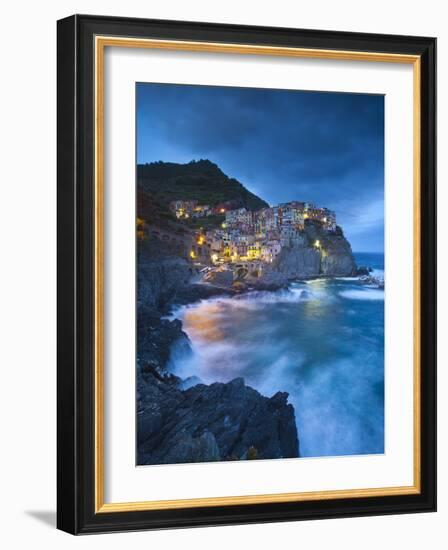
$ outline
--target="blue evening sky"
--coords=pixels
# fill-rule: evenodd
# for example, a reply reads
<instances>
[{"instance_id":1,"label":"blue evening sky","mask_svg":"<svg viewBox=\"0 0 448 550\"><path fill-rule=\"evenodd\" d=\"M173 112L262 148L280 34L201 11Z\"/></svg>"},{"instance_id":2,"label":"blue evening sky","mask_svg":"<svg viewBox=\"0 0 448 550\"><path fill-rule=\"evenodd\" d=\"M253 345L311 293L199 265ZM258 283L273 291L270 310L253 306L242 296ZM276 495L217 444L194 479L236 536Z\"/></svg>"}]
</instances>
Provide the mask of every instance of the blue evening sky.
<instances>
[{"instance_id":1,"label":"blue evening sky","mask_svg":"<svg viewBox=\"0 0 448 550\"><path fill-rule=\"evenodd\" d=\"M184 85L139 83L137 87L137 163L160 161L185 163L195 159L208 159L215 163L230 177L236 178L249 189L272 205L292 200L309 201L336 211L338 221L352 245L354 251L382 252L384 248L384 98L380 95Z\"/></svg>"}]
</instances>

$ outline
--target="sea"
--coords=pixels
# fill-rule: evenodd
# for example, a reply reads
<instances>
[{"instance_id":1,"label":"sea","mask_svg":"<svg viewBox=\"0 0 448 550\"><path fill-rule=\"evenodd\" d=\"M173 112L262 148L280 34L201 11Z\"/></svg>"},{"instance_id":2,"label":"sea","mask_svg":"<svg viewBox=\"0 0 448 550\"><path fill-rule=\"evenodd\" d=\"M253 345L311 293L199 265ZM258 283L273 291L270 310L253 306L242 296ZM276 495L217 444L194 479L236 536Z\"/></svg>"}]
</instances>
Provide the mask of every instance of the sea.
<instances>
[{"instance_id":1,"label":"sea","mask_svg":"<svg viewBox=\"0 0 448 550\"><path fill-rule=\"evenodd\" d=\"M177 309L172 316L182 320L184 330L191 340L192 352L186 356L184 351L173 348L170 369L181 377L195 383L227 382L239 376L265 396L271 396L278 391L287 392L295 411L301 457L315 457L378 454L384 453L384 290L366 285L356 278L333 278L291 283L288 289L272 292L256 291L234 297L216 297ZM357 266L371 266L376 277L384 277L384 255L377 253L355 253Z\"/></svg>"}]
</instances>

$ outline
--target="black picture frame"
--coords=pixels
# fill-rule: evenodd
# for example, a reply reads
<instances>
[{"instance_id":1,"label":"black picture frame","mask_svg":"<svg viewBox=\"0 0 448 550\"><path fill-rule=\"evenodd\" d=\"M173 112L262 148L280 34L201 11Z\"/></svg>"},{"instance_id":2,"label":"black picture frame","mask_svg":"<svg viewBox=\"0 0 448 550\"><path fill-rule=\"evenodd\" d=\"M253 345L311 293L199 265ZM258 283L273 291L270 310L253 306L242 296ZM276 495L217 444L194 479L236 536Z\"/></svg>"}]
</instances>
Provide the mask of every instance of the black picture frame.
<instances>
[{"instance_id":1,"label":"black picture frame","mask_svg":"<svg viewBox=\"0 0 448 550\"><path fill-rule=\"evenodd\" d=\"M57 81L58 103L57 111L58 245L58 340L57 407L58 425L57 490L58 494L57 527L71 534L299 520L436 511L436 123L436 42L434 38L264 27L78 15L57 21L58 73ZM94 125L94 38L98 35L270 46L417 55L421 61L421 191L420 212L421 226L420 319L421 353L420 385L421 389L421 489L419 494L237 505L95 513L95 448L94 432L95 402L94 379L94 280L95 258L94 233L95 218L94 199L95 130Z\"/></svg>"}]
</instances>

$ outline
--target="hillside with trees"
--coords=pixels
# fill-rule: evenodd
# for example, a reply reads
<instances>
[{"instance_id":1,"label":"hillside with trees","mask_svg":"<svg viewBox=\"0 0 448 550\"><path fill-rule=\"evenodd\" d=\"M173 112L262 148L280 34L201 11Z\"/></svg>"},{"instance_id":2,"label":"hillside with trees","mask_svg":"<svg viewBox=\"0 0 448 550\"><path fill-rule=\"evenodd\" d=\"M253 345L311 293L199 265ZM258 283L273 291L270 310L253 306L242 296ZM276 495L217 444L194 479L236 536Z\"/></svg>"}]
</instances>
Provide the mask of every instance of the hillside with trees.
<instances>
[{"instance_id":1,"label":"hillside with trees","mask_svg":"<svg viewBox=\"0 0 448 550\"><path fill-rule=\"evenodd\" d=\"M200 160L182 164L161 161L137 166L137 215L147 221L163 227L179 225L169 206L172 201L179 200L196 200L200 204L214 207L222 203L231 203L233 208L245 208L253 211L268 207L267 203L244 187L240 182L233 178L229 178L217 165L208 160ZM188 225L193 228L198 224L213 227L217 226L223 221L224 216L216 215L206 219L190 221Z\"/></svg>"}]
</instances>

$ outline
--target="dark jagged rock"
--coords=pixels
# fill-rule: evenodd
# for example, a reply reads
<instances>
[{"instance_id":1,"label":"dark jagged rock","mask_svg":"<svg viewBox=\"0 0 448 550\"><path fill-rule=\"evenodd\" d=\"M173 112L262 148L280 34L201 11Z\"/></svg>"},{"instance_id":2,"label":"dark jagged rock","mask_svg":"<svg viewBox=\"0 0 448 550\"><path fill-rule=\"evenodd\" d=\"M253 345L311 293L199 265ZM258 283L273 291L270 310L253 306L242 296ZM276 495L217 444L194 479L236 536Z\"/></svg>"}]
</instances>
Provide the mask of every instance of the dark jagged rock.
<instances>
[{"instance_id":1,"label":"dark jagged rock","mask_svg":"<svg viewBox=\"0 0 448 550\"><path fill-rule=\"evenodd\" d=\"M274 291L286 287L288 283L288 278L283 274L277 271L271 270L266 270L260 275L259 271L251 272L243 268L236 270L220 268L209 272L203 277L203 281L207 283L210 288L222 289L221 293L233 294L255 289L256 290Z\"/></svg>"},{"instance_id":2,"label":"dark jagged rock","mask_svg":"<svg viewBox=\"0 0 448 550\"><path fill-rule=\"evenodd\" d=\"M223 288L228 288L230 289L233 283L234 278L234 274L232 270L228 269L221 269L223 268L211 271L205 275L203 279L204 281Z\"/></svg>"},{"instance_id":3,"label":"dark jagged rock","mask_svg":"<svg viewBox=\"0 0 448 550\"><path fill-rule=\"evenodd\" d=\"M163 311L175 298L178 291L187 286L191 278L194 274L194 270L189 262L179 257L173 256L167 256L167 257L154 260L142 257L142 261L139 261L137 287L137 296L138 306L142 305L156 310Z\"/></svg>"},{"instance_id":4,"label":"dark jagged rock","mask_svg":"<svg viewBox=\"0 0 448 550\"><path fill-rule=\"evenodd\" d=\"M176 295L173 301L176 305L182 305L191 304L201 300L203 300L217 296L231 296L235 294L231 288L225 288L214 286L210 284L193 283L179 289L176 293Z\"/></svg>"},{"instance_id":5,"label":"dark jagged rock","mask_svg":"<svg viewBox=\"0 0 448 550\"><path fill-rule=\"evenodd\" d=\"M178 292L187 287L194 273L191 264L187 261L173 254L168 247L161 247L159 243L145 241L139 243L138 254L137 305L137 365L140 372L144 372L148 369L152 369L162 375L166 372L166 368L170 357L172 347L175 343L179 350L182 346L187 354L190 349L188 337L182 330L182 323L178 320L169 320L162 317L163 313L168 313L171 303Z\"/></svg>"},{"instance_id":6,"label":"dark jagged rock","mask_svg":"<svg viewBox=\"0 0 448 550\"><path fill-rule=\"evenodd\" d=\"M356 272L356 276L367 276L373 271L372 268L365 266L358 266Z\"/></svg>"},{"instance_id":7,"label":"dark jagged rock","mask_svg":"<svg viewBox=\"0 0 448 550\"><path fill-rule=\"evenodd\" d=\"M140 377L138 411L138 464L182 463L242 459L248 458L249 449L259 458L287 458L300 456L293 406L287 403L288 394L279 392L270 398L264 397L255 390L245 385L243 379L239 378L227 383L199 384L183 391L178 378L163 380L148 372Z\"/></svg>"},{"instance_id":8,"label":"dark jagged rock","mask_svg":"<svg viewBox=\"0 0 448 550\"><path fill-rule=\"evenodd\" d=\"M162 375L166 372L166 368L170 358L173 345L176 344L176 348L186 354L190 353L190 345L188 337L182 330L182 322L176 319L171 321L166 319L162 319L155 311L145 307L140 307L137 311L137 365L141 372L145 372L148 370L154 370Z\"/></svg>"},{"instance_id":9,"label":"dark jagged rock","mask_svg":"<svg viewBox=\"0 0 448 550\"><path fill-rule=\"evenodd\" d=\"M359 277L359 281L361 284L380 289L384 290L385 282L384 284L384 279L381 277L377 277L370 275L364 275Z\"/></svg>"},{"instance_id":10,"label":"dark jagged rock","mask_svg":"<svg viewBox=\"0 0 448 550\"><path fill-rule=\"evenodd\" d=\"M254 277L249 275L245 280L246 285L250 288L256 290L263 291L274 291L282 289L287 287L288 283L288 277L284 274L280 272L276 271L265 271L262 276Z\"/></svg>"}]
</instances>

